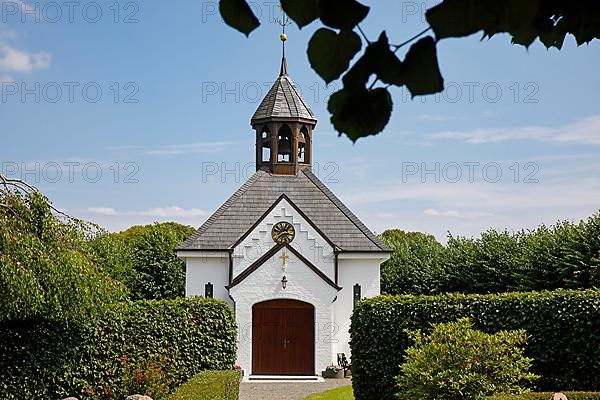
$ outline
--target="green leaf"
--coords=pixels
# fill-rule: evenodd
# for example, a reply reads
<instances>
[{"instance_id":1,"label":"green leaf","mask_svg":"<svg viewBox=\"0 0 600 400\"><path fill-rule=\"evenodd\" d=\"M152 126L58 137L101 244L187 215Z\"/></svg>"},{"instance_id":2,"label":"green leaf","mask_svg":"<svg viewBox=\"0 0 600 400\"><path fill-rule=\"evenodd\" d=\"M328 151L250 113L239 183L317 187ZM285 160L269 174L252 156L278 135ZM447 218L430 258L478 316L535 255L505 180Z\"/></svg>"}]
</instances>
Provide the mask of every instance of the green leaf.
<instances>
[{"instance_id":1,"label":"green leaf","mask_svg":"<svg viewBox=\"0 0 600 400\"><path fill-rule=\"evenodd\" d=\"M385 31L381 33L377 42L371 43L367 48L364 55L361 57L344 77L343 80L345 87L360 88L366 85L370 76L375 73L382 82L399 86L403 84L403 67L402 63L390 49L388 40Z\"/></svg>"},{"instance_id":2,"label":"green leaf","mask_svg":"<svg viewBox=\"0 0 600 400\"><path fill-rule=\"evenodd\" d=\"M365 18L369 11L369 7L363 5L354 0L319 0L320 10L320 18L323 24L333 28L345 30L351 30Z\"/></svg>"},{"instance_id":3,"label":"green leaf","mask_svg":"<svg viewBox=\"0 0 600 400\"><path fill-rule=\"evenodd\" d=\"M223 19L228 25L241 32L247 36L260 25L260 23L245 0L220 0L219 7L220 12Z\"/></svg>"},{"instance_id":4,"label":"green leaf","mask_svg":"<svg viewBox=\"0 0 600 400\"><path fill-rule=\"evenodd\" d=\"M313 69L328 83L338 78L348 67L351 60L361 48L361 41L359 36L353 31L341 31L338 35L336 32L326 28L320 28L310 39L307 52L309 60Z\"/></svg>"},{"instance_id":5,"label":"green leaf","mask_svg":"<svg viewBox=\"0 0 600 400\"><path fill-rule=\"evenodd\" d=\"M506 6L507 1L485 0L446 0L441 3L427 10L425 15L428 22L432 28L438 40L450 37L461 37L473 34L484 29L489 36L502 31L502 25L506 25L505 14L510 12L510 7Z\"/></svg>"},{"instance_id":6,"label":"green leaf","mask_svg":"<svg viewBox=\"0 0 600 400\"><path fill-rule=\"evenodd\" d=\"M379 88L371 90L363 89L354 90L345 88L331 95L328 105L328 110L332 114L331 121L337 131L345 134L354 142L360 138L365 136L374 135L382 131L387 124L390 118L393 106L392 98L386 88Z\"/></svg>"},{"instance_id":7,"label":"green leaf","mask_svg":"<svg viewBox=\"0 0 600 400\"><path fill-rule=\"evenodd\" d=\"M443 78L440 72L437 58L436 45L432 37L426 37L413 44L408 52L404 61L404 72L403 76L405 84L413 96L431 94L439 92L443 90L444 86Z\"/></svg>"},{"instance_id":8,"label":"green leaf","mask_svg":"<svg viewBox=\"0 0 600 400\"><path fill-rule=\"evenodd\" d=\"M541 42L548 48L553 46L560 50L562 47L567 32L563 19L554 25L548 22L545 28L540 31L539 37Z\"/></svg>"},{"instance_id":9,"label":"green leaf","mask_svg":"<svg viewBox=\"0 0 600 400\"><path fill-rule=\"evenodd\" d=\"M281 6L288 16L301 28L309 24L319 17L319 0L281 0Z\"/></svg>"}]
</instances>

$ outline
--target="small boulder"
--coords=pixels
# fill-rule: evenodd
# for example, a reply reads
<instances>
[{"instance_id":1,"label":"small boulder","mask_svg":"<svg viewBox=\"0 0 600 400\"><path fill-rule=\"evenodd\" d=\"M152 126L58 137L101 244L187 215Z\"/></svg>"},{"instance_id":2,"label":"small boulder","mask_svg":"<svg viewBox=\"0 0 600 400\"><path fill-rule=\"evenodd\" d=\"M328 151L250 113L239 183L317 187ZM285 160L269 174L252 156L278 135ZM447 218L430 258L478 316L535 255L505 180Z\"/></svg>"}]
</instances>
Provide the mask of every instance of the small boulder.
<instances>
[{"instance_id":1,"label":"small boulder","mask_svg":"<svg viewBox=\"0 0 600 400\"><path fill-rule=\"evenodd\" d=\"M566 396L562 393L554 393L550 400L568 400Z\"/></svg>"},{"instance_id":2,"label":"small boulder","mask_svg":"<svg viewBox=\"0 0 600 400\"><path fill-rule=\"evenodd\" d=\"M154 400L150 397L145 395L135 394L127 397L126 400Z\"/></svg>"}]
</instances>

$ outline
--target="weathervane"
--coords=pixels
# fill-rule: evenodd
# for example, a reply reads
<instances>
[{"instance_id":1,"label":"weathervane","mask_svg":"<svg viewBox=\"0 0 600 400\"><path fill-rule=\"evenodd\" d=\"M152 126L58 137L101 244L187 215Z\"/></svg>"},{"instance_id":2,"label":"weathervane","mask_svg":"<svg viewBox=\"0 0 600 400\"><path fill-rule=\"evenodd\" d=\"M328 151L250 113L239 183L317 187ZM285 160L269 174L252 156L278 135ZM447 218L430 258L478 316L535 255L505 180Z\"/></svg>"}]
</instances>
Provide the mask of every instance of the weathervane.
<instances>
[{"instance_id":1,"label":"weathervane","mask_svg":"<svg viewBox=\"0 0 600 400\"><path fill-rule=\"evenodd\" d=\"M280 76L287 75L287 64L285 56L285 41L287 40L287 36L285 32L286 26L291 24L292 22L286 14L280 5L281 14L282 14L281 18L276 18L275 20L282 28L282 32L280 36L280 40L282 41L282 62L281 67Z\"/></svg>"}]
</instances>

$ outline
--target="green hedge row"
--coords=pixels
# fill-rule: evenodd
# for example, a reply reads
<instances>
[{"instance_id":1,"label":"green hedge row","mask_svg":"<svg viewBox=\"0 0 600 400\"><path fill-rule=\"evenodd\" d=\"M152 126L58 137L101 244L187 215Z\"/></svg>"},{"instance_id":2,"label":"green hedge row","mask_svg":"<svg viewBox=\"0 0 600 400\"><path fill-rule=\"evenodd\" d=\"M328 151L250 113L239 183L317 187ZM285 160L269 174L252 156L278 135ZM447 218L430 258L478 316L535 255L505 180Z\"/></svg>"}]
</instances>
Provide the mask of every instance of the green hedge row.
<instances>
[{"instance_id":1,"label":"green hedge row","mask_svg":"<svg viewBox=\"0 0 600 400\"><path fill-rule=\"evenodd\" d=\"M489 400L548 400L552 398L554 392L533 392L529 393L515 395L511 395L501 394L493 396L486 398ZM600 392L564 392L563 394L570 400L600 400Z\"/></svg>"},{"instance_id":2,"label":"green hedge row","mask_svg":"<svg viewBox=\"0 0 600 400\"><path fill-rule=\"evenodd\" d=\"M238 400L239 394L240 371L229 370L227 371L204 371L195 376L189 381L177 389L167 400Z\"/></svg>"},{"instance_id":3,"label":"green hedge row","mask_svg":"<svg viewBox=\"0 0 600 400\"><path fill-rule=\"evenodd\" d=\"M354 310L351 325L352 368L354 391L357 400L380 399L394 399L395 385L394 377L399 374L405 351L411 345L403 329L422 329L429 332L432 323L447 322L463 317L471 318L475 328L491 333L501 330L525 329L530 336L526 349L526 355L534 359L533 372L543 377L537 382L540 390L600 390L600 292L595 290L581 291L560 291L547 292L509 293L493 295L463 295L453 294L434 296L382 296L361 301Z\"/></svg>"},{"instance_id":4,"label":"green hedge row","mask_svg":"<svg viewBox=\"0 0 600 400\"><path fill-rule=\"evenodd\" d=\"M123 303L107 312L95 321L82 327L68 326L45 322L20 322L0 325L0 400L9 400L42 398L51 400L72 396L81 398L118 399L132 393L127 393L135 379L146 379L130 375L146 373L146 369L153 369L146 375L155 377L170 390L186 381L201 371L209 369L231 369L235 363L236 343L236 327L232 309L225 302L209 299L198 298L157 301L144 301ZM156 360L149 368L148 360Z\"/></svg>"}]
</instances>

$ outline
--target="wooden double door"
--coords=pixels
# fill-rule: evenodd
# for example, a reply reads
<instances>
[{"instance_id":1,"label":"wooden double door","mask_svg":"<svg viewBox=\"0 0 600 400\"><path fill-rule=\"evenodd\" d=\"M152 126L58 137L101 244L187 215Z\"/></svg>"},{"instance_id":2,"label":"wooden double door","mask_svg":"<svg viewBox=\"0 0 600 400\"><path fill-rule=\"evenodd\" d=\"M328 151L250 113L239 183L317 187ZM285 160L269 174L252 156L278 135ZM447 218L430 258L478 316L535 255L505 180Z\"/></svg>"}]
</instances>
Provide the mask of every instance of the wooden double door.
<instances>
[{"instance_id":1,"label":"wooden double door","mask_svg":"<svg viewBox=\"0 0 600 400\"><path fill-rule=\"evenodd\" d=\"M256 375L314 375L314 355L315 351L314 342L315 337L314 330L314 307L310 304L300 301L284 299L280 300L272 300L258 303L253 306L252 339L252 373Z\"/></svg>"}]
</instances>

